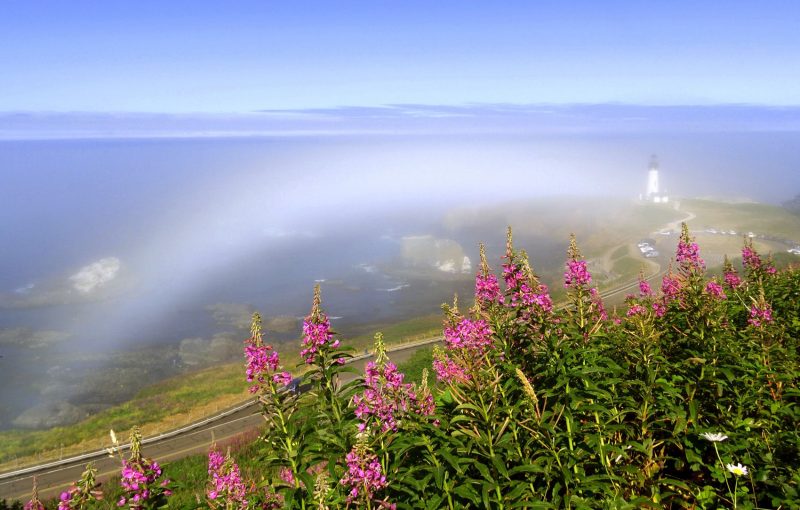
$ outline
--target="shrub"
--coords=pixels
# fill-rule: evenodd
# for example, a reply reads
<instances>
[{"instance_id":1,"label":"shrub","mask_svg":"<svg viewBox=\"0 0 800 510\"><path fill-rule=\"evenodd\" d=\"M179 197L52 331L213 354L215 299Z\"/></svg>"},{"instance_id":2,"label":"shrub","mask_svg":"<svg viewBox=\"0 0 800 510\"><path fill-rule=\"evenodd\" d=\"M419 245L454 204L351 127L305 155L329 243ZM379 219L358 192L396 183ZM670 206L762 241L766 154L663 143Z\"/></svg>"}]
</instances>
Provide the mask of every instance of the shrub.
<instances>
[{"instance_id":1,"label":"shrub","mask_svg":"<svg viewBox=\"0 0 800 510\"><path fill-rule=\"evenodd\" d=\"M264 412L271 425L264 438L266 467L276 491L284 496L287 508L359 507L368 508L648 508L793 507L798 505L798 356L800 274L793 268L778 272L748 245L744 247L745 273L739 276L727 265L723 280L707 279L699 248L684 225L673 270L663 278L662 292L656 295L644 281L621 314L609 317L573 237L563 278L569 305L557 310L524 253L514 249L510 231L502 268L502 283L490 270L482 249L474 306L465 314L455 305L445 306L444 348L435 350L432 367L438 383L432 388L407 384L377 343L378 358L357 382L339 387L340 357L321 306L318 289L306 326L305 352L313 369L306 378L312 389L306 394L283 392L271 384L261 390ZM279 473L288 467L295 476L290 484Z\"/></svg>"}]
</instances>

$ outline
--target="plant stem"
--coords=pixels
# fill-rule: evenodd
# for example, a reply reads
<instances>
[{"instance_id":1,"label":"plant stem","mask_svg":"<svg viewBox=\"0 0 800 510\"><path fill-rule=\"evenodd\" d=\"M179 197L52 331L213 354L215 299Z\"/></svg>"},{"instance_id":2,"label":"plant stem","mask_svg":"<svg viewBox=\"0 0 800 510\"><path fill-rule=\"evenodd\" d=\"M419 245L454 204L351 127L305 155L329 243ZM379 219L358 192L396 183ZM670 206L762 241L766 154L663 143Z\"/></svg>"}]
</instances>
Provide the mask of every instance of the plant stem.
<instances>
[{"instance_id":1,"label":"plant stem","mask_svg":"<svg viewBox=\"0 0 800 510\"><path fill-rule=\"evenodd\" d=\"M735 493L732 493L731 490L728 479L726 472L725 474L726 469L724 464L719 454L716 442L713 443L715 450L716 454L722 468L723 475L725 478L726 485L731 496L734 504L734 509L736 506L736 498Z\"/></svg>"}]
</instances>

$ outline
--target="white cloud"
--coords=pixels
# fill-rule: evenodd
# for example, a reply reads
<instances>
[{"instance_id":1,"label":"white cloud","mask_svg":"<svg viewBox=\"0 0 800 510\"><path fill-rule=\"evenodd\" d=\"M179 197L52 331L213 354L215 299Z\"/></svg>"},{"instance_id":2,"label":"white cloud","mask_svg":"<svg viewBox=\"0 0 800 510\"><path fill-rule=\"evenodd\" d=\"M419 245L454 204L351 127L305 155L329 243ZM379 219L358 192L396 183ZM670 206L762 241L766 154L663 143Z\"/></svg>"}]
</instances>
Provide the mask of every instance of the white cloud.
<instances>
[{"instance_id":1,"label":"white cloud","mask_svg":"<svg viewBox=\"0 0 800 510\"><path fill-rule=\"evenodd\" d=\"M72 282L73 288L85 294L93 291L105 285L115 279L119 272L121 265L120 260L115 257L108 257L99 260L82 268L76 273L68 278Z\"/></svg>"},{"instance_id":2,"label":"white cloud","mask_svg":"<svg viewBox=\"0 0 800 510\"><path fill-rule=\"evenodd\" d=\"M126 274L118 257L105 257L82 267L73 274L67 273L54 278L38 280L6 293L0 292L0 308L29 308L87 302L92 301L104 300L115 296L127 285L131 283L130 278L125 278Z\"/></svg>"}]
</instances>

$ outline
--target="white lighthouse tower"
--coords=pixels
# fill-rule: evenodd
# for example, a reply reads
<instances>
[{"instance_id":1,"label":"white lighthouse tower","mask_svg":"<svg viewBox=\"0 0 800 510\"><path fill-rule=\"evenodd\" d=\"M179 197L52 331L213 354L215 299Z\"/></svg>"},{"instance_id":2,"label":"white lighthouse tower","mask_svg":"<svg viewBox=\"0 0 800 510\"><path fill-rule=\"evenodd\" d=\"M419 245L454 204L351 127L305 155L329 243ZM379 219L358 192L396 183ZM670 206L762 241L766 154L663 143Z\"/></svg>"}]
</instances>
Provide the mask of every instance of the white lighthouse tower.
<instances>
[{"instance_id":1,"label":"white lighthouse tower","mask_svg":"<svg viewBox=\"0 0 800 510\"><path fill-rule=\"evenodd\" d=\"M659 167L657 159L655 155L652 155L650 161L645 199L654 203L665 203L669 201L668 197L665 193L661 193L659 186Z\"/></svg>"}]
</instances>

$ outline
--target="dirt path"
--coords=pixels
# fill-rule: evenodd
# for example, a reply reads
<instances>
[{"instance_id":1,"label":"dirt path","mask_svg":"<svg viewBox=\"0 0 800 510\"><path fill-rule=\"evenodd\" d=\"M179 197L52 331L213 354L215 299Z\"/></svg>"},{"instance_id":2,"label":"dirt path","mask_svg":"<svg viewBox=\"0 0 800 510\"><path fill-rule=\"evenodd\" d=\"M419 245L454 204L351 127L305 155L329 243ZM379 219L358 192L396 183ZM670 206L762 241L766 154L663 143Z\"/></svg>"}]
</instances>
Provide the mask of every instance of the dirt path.
<instances>
[{"instance_id":1,"label":"dirt path","mask_svg":"<svg viewBox=\"0 0 800 510\"><path fill-rule=\"evenodd\" d=\"M669 223L665 228L669 230L678 230L681 223L687 223L695 218L696 218L696 214L691 212L686 211L687 216L683 218ZM679 210L679 206L676 204L675 210Z\"/></svg>"}]
</instances>

